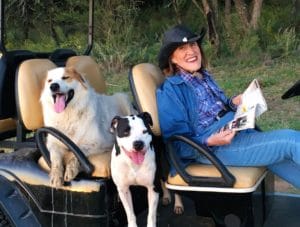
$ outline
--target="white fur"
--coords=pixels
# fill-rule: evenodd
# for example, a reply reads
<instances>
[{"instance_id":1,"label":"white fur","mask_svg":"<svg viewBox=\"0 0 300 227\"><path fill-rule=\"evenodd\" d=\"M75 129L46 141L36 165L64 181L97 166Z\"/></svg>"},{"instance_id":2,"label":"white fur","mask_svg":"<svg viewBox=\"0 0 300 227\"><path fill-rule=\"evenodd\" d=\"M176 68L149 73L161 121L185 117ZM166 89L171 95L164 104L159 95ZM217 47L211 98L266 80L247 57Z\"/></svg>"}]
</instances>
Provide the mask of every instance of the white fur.
<instances>
[{"instance_id":1,"label":"white fur","mask_svg":"<svg viewBox=\"0 0 300 227\"><path fill-rule=\"evenodd\" d=\"M144 133L146 128L141 118L134 116L129 116L128 118L130 126L130 136L120 138L116 135L117 143L120 148L120 152L118 155L115 146L113 147L111 162L111 169L112 177L117 187L119 194L127 215L128 227L136 227L136 217L134 213L131 193L129 189L129 185L141 185L146 187L148 191L148 205L149 205L147 221L147 227L156 227L156 215L159 197L159 193L154 191L154 182L156 167L155 158L155 154L152 146L150 146L153 137L148 133ZM130 152L134 152L133 143L135 141L143 141L145 145L145 152L144 161L140 164L134 163L125 153L123 148ZM119 123L116 123L113 127L117 128Z\"/></svg>"},{"instance_id":2,"label":"white fur","mask_svg":"<svg viewBox=\"0 0 300 227\"><path fill-rule=\"evenodd\" d=\"M44 125L53 127L59 130L68 136L74 143L78 145L86 156L97 153L109 151L112 149L115 139L109 130L112 117L118 114L124 115L132 113L131 105L127 96L121 93L110 96L97 93L94 90L82 76L83 81L80 81L77 77L72 75L73 73L66 74L65 68L61 67L49 71L45 83L41 96L41 100L44 120ZM50 176L52 185L58 187L63 184L63 180L68 181L72 180L80 172L78 160L74 155L70 157L65 162L65 155L69 153L64 145L52 136L48 136L47 141L47 146L50 152L51 166ZM61 92L66 92L70 89L74 89L74 97L62 112L58 113L54 111L54 102L50 88L53 83L59 84ZM70 78L65 79L66 76Z\"/></svg>"}]
</instances>

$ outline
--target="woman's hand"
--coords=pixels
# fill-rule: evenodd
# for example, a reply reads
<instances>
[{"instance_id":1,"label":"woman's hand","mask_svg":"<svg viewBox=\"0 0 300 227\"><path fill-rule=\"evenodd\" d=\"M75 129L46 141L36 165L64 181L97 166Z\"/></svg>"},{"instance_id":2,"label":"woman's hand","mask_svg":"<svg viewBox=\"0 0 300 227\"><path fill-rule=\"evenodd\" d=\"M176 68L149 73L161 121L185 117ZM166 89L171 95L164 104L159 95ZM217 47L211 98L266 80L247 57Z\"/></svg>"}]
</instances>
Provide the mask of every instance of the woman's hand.
<instances>
[{"instance_id":1,"label":"woman's hand","mask_svg":"<svg viewBox=\"0 0 300 227\"><path fill-rule=\"evenodd\" d=\"M232 98L232 103L237 106L241 104L242 102L242 94L240 94Z\"/></svg>"},{"instance_id":2,"label":"woman's hand","mask_svg":"<svg viewBox=\"0 0 300 227\"><path fill-rule=\"evenodd\" d=\"M228 130L221 131L210 136L207 140L207 145L210 146L218 146L230 144L236 133L235 131L226 129Z\"/></svg>"}]
</instances>

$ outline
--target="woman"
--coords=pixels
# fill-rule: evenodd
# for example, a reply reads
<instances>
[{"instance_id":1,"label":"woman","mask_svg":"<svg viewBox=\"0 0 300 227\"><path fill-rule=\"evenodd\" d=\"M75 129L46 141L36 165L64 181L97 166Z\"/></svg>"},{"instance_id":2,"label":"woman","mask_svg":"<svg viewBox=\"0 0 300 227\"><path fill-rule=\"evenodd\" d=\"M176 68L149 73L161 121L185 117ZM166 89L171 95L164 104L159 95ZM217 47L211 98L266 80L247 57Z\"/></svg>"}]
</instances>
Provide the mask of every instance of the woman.
<instances>
[{"instance_id":1,"label":"woman","mask_svg":"<svg viewBox=\"0 0 300 227\"><path fill-rule=\"evenodd\" d=\"M211 74L205 70L205 59L201 45L204 34L203 32L199 35L193 33L186 26L178 25L165 32L163 43L159 55L159 66L166 76L166 80L156 92L157 96L158 110L162 134L165 140L175 134L187 136L197 143L209 146L214 153L225 165L240 166L266 166L271 171L296 187L300 189L300 131L285 129L266 132L261 132L254 129L243 130L238 133L231 130L220 130L224 125L232 120L237 107L241 102L241 95L228 98L215 82ZM207 159L189 146L182 142L177 142L174 144L179 153L182 168L186 167L188 164L197 162L202 163L210 163ZM177 172L171 165L171 174L173 175Z\"/></svg>"}]
</instances>

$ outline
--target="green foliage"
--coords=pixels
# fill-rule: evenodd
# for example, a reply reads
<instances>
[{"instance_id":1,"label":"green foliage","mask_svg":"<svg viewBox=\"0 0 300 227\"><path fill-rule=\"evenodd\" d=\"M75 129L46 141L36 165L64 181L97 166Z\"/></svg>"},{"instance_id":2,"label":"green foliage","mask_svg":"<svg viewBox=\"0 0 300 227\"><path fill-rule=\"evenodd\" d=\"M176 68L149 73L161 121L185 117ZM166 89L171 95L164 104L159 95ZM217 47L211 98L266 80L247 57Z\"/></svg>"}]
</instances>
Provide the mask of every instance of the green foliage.
<instances>
[{"instance_id":1,"label":"green foliage","mask_svg":"<svg viewBox=\"0 0 300 227\"><path fill-rule=\"evenodd\" d=\"M293 18L291 16L292 9L290 4L286 4L285 7L273 5L266 5L260 20L260 25L259 29L257 33L259 35L260 39L261 48L269 53L272 57L285 56L293 52L298 48L300 35L296 34L294 24Z\"/></svg>"},{"instance_id":2,"label":"green foliage","mask_svg":"<svg viewBox=\"0 0 300 227\"><path fill-rule=\"evenodd\" d=\"M270 44L267 48L267 49L272 55L279 56L284 56L288 55L295 50L299 44L299 38L297 38L294 27L289 28L279 29L279 31L273 35L273 43Z\"/></svg>"},{"instance_id":3,"label":"green foliage","mask_svg":"<svg viewBox=\"0 0 300 227\"><path fill-rule=\"evenodd\" d=\"M118 72L130 63L132 59L136 60L140 57L145 54L145 49L141 47L139 42L140 38L140 34L136 30L134 22L139 9L132 0L129 5L127 1L119 1L105 2L101 2L102 6L96 13L95 17L97 18L95 36L98 41L96 44L93 52L98 59L102 67L109 72L115 71Z\"/></svg>"},{"instance_id":4,"label":"green foliage","mask_svg":"<svg viewBox=\"0 0 300 227\"><path fill-rule=\"evenodd\" d=\"M87 23L88 8L87 1L69 0L63 2L59 1L50 1L42 2L38 0L26 0L18 1L12 0L5 6L5 25L6 31L5 36L7 49L25 49L43 52L52 51L57 48L71 48L80 52L83 48L82 45L87 43L85 39L88 30Z\"/></svg>"},{"instance_id":5,"label":"green foliage","mask_svg":"<svg viewBox=\"0 0 300 227\"><path fill-rule=\"evenodd\" d=\"M240 63L244 65L255 64L258 60L257 56L259 56L262 51L260 45L260 39L256 31L246 29L241 22L237 13L232 11L231 15L231 21L230 26L225 27L224 20L224 16L220 15L219 23L222 23L219 25L220 49L219 54L220 58L229 58L233 57L239 60L239 64Z\"/></svg>"},{"instance_id":6,"label":"green foliage","mask_svg":"<svg viewBox=\"0 0 300 227\"><path fill-rule=\"evenodd\" d=\"M168 28L178 23L178 19L195 31L199 31L202 26L207 27L206 20L200 10L190 1L185 0L177 1L178 10L176 14L170 0L166 0L158 4L148 4L143 0L139 1L133 0L121 0L103 1L97 0L95 4L95 22L93 55L97 60L104 72L108 74L122 72L132 65L141 62L150 62L157 63L157 56L161 43L163 32ZM259 64L260 62L271 61L275 57L287 56L294 53L299 45L299 34L295 33L294 21L289 14L293 11L291 2L282 3L280 0L274 1L265 1L263 7L258 30L246 31L233 6L231 13L231 22L229 28L225 28L223 3L219 2L218 17L216 21L220 40L220 49L218 53L208 40L208 34L203 43L204 50L211 66L216 66L226 62L230 64L234 62L239 67L245 67ZM10 28L6 35L8 41L7 49L24 49L50 51L59 47L76 49L79 54L85 50L87 42L88 1L73 0L43 2L35 0L29 0L30 7L25 8L16 1L11 1L8 7L10 11L6 26ZM25 17L13 17L14 11ZM33 13L30 17L26 16L29 12Z\"/></svg>"}]
</instances>

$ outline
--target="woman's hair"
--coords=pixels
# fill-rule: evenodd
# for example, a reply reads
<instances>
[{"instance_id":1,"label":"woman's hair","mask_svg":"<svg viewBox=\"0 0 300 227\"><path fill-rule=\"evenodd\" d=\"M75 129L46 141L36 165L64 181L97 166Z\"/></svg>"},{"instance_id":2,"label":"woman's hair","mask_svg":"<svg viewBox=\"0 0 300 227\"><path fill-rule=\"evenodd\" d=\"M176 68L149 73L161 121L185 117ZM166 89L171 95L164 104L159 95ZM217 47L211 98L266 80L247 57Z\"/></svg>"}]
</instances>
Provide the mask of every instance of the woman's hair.
<instances>
[{"instance_id":1,"label":"woman's hair","mask_svg":"<svg viewBox=\"0 0 300 227\"><path fill-rule=\"evenodd\" d=\"M177 66L175 65L177 64L172 63L171 59L172 55L173 54L171 54L168 60L169 64L168 63L168 68L166 68L162 70L164 75L167 77L169 76L173 76L178 70ZM201 45L200 46L198 42L199 50L200 48L201 58L201 66L200 70L205 69L207 66L207 60L203 51Z\"/></svg>"}]
</instances>

